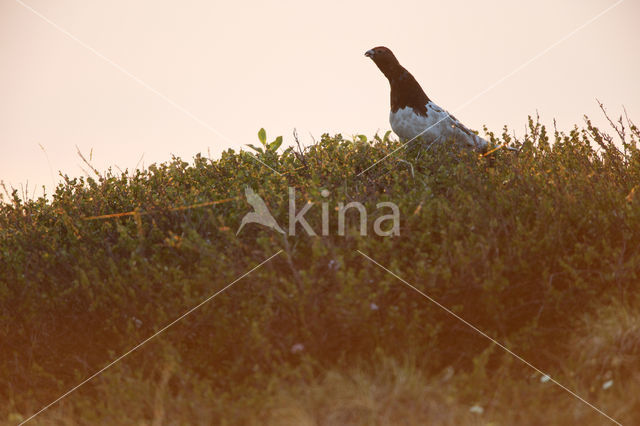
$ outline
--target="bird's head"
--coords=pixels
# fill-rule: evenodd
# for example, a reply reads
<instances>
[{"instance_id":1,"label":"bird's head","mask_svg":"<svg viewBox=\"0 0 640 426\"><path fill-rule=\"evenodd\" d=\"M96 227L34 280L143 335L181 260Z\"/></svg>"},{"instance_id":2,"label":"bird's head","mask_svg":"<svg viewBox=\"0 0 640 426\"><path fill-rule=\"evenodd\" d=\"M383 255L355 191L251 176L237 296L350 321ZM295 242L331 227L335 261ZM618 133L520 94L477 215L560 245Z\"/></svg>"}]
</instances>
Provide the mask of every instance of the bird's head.
<instances>
[{"instance_id":1,"label":"bird's head","mask_svg":"<svg viewBox=\"0 0 640 426\"><path fill-rule=\"evenodd\" d=\"M378 67L385 75L397 68L401 66L392 51L386 47L380 46L371 49L365 52L365 56L369 57Z\"/></svg>"},{"instance_id":2,"label":"bird's head","mask_svg":"<svg viewBox=\"0 0 640 426\"><path fill-rule=\"evenodd\" d=\"M371 49L365 52L365 56L371 58L379 67L384 66L388 66L399 65L399 63L392 51L386 47L380 46Z\"/></svg>"}]
</instances>

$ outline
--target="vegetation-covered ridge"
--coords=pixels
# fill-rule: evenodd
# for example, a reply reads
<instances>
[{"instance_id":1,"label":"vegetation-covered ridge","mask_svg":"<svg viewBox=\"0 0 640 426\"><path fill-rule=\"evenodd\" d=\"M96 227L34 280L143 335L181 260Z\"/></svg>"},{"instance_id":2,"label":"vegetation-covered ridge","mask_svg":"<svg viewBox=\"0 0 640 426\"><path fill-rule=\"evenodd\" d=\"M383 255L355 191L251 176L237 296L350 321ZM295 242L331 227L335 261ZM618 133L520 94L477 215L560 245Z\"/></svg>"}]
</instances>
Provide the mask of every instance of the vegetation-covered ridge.
<instances>
[{"instance_id":1,"label":"vegetation-covered ridge","mask_svg":"<svg viewBox=\"0 0 640 426\"><path fill-rule=\"evenodd\" d=\"M271 256L281 253L34 419L43 424L425 424L530 424L603 423L607 419L487 340L359 253L364 253L624 424L640 423L640 172L639 129L626 122L613 123L615 139L586 122L585 128L553 133L529 118L529 130L523 139L486 132L494 147L506 143L521 149L519 154L498 150L489 157L416 143L399 150L401 143L388 138L326 136L310 147L279 150L280 138L270 144L263 133L254 154L229 150L214 160L197 155L191 163L177 159L130 173L95 172L95 177L66 177L49 197L23 201L14 190L0 206L0 373L0 422L18 423ZM391 201L400 209L400 236L361 235L357 211L346 214L346 235L338 235L332 212L329 235L322 235L322 202L334 213L339 204L360 201L370 215L367 227L372 230L378 202ZM300 232L287 236L257 224L248 224L236 235L242 217L252 209L243 195L249 186L264 200L275 219L286 227L289 210L289 187L295 188L297 212L309 201L315 204L304 217L319 236ZM93 216L136 211L126 216L88 220ZM219 204L180 208L223 199Z\"/></svg>"}]
</instances>

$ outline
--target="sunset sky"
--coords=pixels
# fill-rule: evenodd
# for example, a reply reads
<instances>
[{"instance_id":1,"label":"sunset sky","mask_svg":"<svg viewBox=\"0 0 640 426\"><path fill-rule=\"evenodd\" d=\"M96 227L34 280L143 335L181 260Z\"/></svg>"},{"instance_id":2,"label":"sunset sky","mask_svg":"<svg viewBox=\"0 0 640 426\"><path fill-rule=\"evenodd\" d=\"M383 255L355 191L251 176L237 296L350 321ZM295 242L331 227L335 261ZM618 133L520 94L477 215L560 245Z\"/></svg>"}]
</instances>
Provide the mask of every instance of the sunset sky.
<instances>
[{"instance_id":1,"label":"sunset sky","mask_svg":"<svg viewBox=\"0 0 640 426\"><path fill-rule=\"evenodd\" d=\"M257 129L265 127L270 138L283 134L285 146L292 143L292 130L296 127L303 143L310 144L323 133L368 134L389 130L389 83L363 52L381 44L392 49L402 64L415 76L429 96L474 130L485 124L497 133L505 123L520 137L528 116L538 111L546 125L556 118L560 129L569 129L587 114L602 124L596 98L603 102L612 114L619 115L625 105L631 118L640 123L640 0L502 1L290 1L246 2L130 0L0 0L0 124L0 180L19 189L22 185L49 187L59 180L58 171L74 176L83 175L76 145L100 171L114 165L123 170L149 164L169 160L172 154L189 161L198 152L217 157L223 150L257 142Z\"/></svg>"}]
</instances>

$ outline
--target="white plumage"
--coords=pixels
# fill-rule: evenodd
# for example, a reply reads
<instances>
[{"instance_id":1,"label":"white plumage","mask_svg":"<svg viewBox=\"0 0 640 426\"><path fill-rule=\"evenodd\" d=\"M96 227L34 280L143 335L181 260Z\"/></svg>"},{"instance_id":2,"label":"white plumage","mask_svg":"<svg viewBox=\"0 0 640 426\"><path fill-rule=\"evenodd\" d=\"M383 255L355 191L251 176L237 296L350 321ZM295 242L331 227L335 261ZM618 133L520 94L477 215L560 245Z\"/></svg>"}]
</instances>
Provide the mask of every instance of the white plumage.
<instances>
[{"instance_id":1,"label":"white plumage","mask_svg":"<svg viewBox=\"0 0 640 426\"><path fill-rule=\"evenodd\" d=\"M402 139L408 141L419 137L425 141L430 143L439 142L451 142L463 147L475 149L479 151L485 151L488 145L487 141L474 133L452 116L432 102L430 100L426 105L426 116L416 113L412 107L407 106L396 111L391 111L389 120L393 131Z\"/></svg>"}]
</instances>

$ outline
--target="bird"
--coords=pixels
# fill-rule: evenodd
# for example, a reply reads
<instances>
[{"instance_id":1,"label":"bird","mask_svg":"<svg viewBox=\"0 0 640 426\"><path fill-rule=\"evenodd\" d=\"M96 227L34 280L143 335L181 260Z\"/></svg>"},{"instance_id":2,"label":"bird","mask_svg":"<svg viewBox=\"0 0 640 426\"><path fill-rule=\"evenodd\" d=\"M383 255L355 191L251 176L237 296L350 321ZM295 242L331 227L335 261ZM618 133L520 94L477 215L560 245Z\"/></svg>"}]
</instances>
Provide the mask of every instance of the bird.
<instances>
[{"instance_id":1,"label":"bird","mask_svg":"<svg viewBox=\"0 0 640 426\"><path fill-rule=\"evenodd\" d=\"M489 143L469 129L453 116L433 102L427 95L412 74L402 66L389 48L382 46L378 46L366 51L365 56L371 58L390 83L390 122L392 130L402 139L410 142L418 138L422 139L430 145L437 142L453 142L458 146L475 150L479 152L486 152Z\"/></svg>"}]
</instances>

